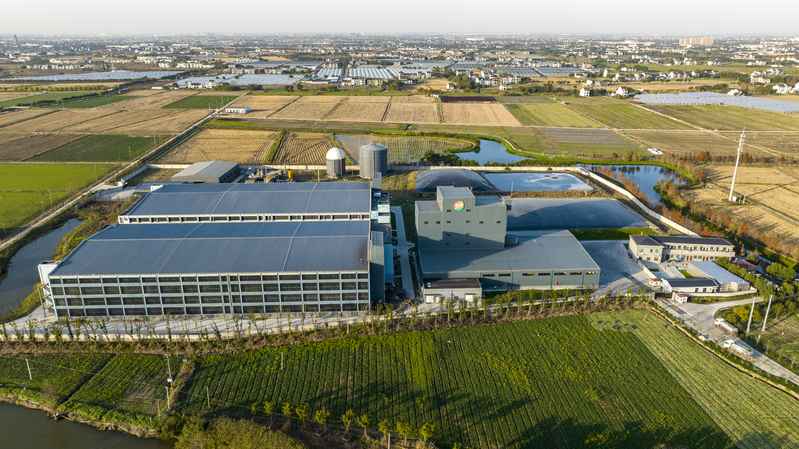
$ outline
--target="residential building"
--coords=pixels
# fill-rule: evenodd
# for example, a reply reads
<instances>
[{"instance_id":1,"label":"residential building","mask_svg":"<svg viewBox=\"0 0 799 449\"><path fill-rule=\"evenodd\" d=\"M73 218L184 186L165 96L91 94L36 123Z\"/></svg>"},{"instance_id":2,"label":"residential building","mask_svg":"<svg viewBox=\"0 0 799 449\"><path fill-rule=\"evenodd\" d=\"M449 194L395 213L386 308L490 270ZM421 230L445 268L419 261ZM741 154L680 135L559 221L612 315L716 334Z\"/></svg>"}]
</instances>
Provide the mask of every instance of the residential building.
<instances>
[{"instance_id":1,"label":"residential building","mask_svg":"<svg viewBox=\"0 0 799 449\"><path fill-rule=\"evenodd\" d=\"M714 260L720 258L731 258L735 256L734 245L726 239L713 237L675 236L643 236L635 235L629 237L629 249L632 256L636 259L657 263L668 261L682 263L686 263L694 261L701 261Z\"/></svg>"}]
</instances>

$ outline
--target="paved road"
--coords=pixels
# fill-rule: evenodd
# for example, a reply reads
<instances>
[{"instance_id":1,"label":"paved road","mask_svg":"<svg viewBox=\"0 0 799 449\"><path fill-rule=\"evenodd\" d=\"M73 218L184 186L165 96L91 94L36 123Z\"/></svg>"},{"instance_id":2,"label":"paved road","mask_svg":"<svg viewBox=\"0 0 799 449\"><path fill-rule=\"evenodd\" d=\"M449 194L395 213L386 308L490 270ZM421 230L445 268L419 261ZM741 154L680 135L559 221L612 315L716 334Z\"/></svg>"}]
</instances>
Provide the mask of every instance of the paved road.
<instances>
[{"instance_id":1,"label":"paved road","mask_svg":"<svg viewBox=\"0 0 799 449\"><path fill-rule=\"evenodd\" d=\"M719 311L742 305L752 304L752 298L711 304L697 304L693 303L677 304L667 300L657 300L661 307L696 331L708 336L711 341L719 343L727 339L732 339L739 343L746 343L740 339L727 334L715 325L715 316ZM762 370L770 374L787 380L799 386L799 376L758 351L754 349L751 356L743 357ZM755 302L760 302L763 298L756 298Z\"/></svg>"},{"instance_id":2,"label":"paved road","mask_svg":"<svg viewBox=\"0 0 799 449\"><path fill-rule=\"evenodd\" d=\"M391 210L395 218L397 238L397 248L400 258L402 285L405 297L412 300L416 298L411 271L411 267L409 255L409 251L410 245L407 241L402 210L400 206L392 206Z\"/></svg>"}]
</instances>

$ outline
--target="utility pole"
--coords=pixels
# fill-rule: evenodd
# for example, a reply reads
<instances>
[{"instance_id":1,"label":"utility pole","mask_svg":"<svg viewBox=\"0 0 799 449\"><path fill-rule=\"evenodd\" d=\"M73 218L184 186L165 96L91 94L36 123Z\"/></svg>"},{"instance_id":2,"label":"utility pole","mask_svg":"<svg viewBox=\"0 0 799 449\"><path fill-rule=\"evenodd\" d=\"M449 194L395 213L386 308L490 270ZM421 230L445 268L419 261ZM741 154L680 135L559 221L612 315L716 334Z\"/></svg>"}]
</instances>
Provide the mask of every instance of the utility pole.
<instances>
[{"instance_id":1,"label":"utility pole","mask_svg":"<svg viewBox=\"0 0 799 449\"><path fill-rule=\"evenodd\" d=\"M29 376L29 380L33 381L32 376L32 372L30 366L29 361L26 357L25 360L28 374Z\"/></svg>"},{"instance_id":2,"label":"utility pole","mask_svg":"<svg viewBox=\"0 0 799 449\"><path fill-rule=\"evenodd\" d=\"M168 372L168 377L167 381L170 385L172 383L173 379L171 368L171 366L169 356L168 354L165 355Z\"/></svg>"},{"instance_id":3,"label":"utility pole","mask_svg":"<svg viewBox=\"0 0 799 449\"><path fill-rule=\"evenodd\" d=\"M206 385L206 391L207 407L210 411L210 394L209 389Z\"/></svg>"},{"instance_id":4,"label":"utility pole","mask_svg":"<svg viewBox=\"0 0 799 449\"><path fill-rule=\"evenodd\" d=\"M731 183L728 199L729 203L734 201L734 190L741 156L745 139L745 128L741 134L739 139L739 143L737 151L736 160Z\"/></svg>"},{"instance_id":5,"label":"utility pole","mask_svg":"<svg viewBox=\"0 0 799 449\"><path fill-rule=\"evenodd\" d=\"M762 335L766 330L767 321L771 306L774 294L770 295L762 325L761 332L759 336L758 334L758 344Z\"/></svg>"},{"instance_id":6,"label":"utility pole","mask_svg":"<svg viewBox=\"0 0 799 449\"><path fill-rule=\"evenodd\" d=\"M747 326L746 332L745 336L748 336L750 332L751 324L752 322L754 309L755 305L756 298L757 297L753 298L749 316Z\"/></svg>"},{"instance_id":7,"label":"utility pole","mask_svg":"<svg viewBox=\"0 0 799 449\"><path fill-rule=\"evenodd\" d=\"M165 386L166 394L167 409L170 409L171 407L171 401L170 394L170 390L168 385Z\"/></svg>"}]
</instances>

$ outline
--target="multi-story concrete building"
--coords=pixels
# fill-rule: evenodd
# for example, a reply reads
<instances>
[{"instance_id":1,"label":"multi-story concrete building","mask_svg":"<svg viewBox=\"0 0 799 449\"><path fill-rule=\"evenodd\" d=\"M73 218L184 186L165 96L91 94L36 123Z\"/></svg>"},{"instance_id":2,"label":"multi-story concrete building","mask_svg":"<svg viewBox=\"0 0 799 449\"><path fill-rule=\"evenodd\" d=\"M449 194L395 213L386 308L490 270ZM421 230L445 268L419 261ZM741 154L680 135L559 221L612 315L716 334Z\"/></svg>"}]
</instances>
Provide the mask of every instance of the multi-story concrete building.
<instances>
[{"instance_id":1,"label":"multi-story concrete building","mask_svg":"<svg viewBox=\"0 0 799 449\"><path fill-rule=\"evenodd\" d=\"M82 243L62 260L39 264L39 273L46 301L58 317L163 315L170 314L211 314L310 312L351 312L367 310L372 302L384 300L386 273L392 273L393 251L383 235L390 235L389 226L371 220L371 200L378 192L373 193L367 184L334 187L333 183L297 185L276 187L271 191L284 193L282 199L269 194L269 189L254 190L238 184L230 186L197 184L165 187L147 195L116 225L104 229ZM332 195L315 196L322 192L336 192Z\"/></svg>"},{"instance_id":2,"label":"multi-story concrete building","mask_svg":"<svg viewBox=\"0 0 799 449\"><path fill-rule=\"evenodd\" d=\"M731 258L735 256L734 245L726 239L714 237L670 236L642 236L637 235L629 237L629 251L634 258L650 262L657 263L668 261L683 263L712 260L720 258Z\"/></svg>"},{"instance_id":3,"label":"multi-story concrete building","mask_svg":"<svg viewBox=\"0 0 799 449\"><path fill-rule=\"evenodd\" d=\"M469 188L438 187L436 201L416 201L416 222L420 262L425 282L444 279L478 279L484 291L523 289L594 289L598 287L600 269L573 235L567 231L535 231L507 233L507 204L497 195L475 196ZM450 296L439 291L436 295L446 297Z\"/></svg>"}]
</instances>

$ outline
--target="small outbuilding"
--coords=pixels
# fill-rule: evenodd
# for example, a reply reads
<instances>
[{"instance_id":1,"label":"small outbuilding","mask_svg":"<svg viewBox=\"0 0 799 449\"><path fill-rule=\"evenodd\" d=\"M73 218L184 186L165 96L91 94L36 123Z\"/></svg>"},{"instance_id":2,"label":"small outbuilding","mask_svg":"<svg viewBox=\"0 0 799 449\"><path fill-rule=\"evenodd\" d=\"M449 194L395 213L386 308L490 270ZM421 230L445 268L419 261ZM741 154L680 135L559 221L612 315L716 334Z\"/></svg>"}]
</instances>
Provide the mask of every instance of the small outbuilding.
<instances>
[{"instance_id":1,"label":"small outbuilding","mask_svg":"<svg viewBox=\"0 0 799 449\"><path fill-rule=\"evenodd\" d=\"M704 294L718 293L719 289L719 283L713 279L703 278L666 278L661 280L663 288L666 293Z\"/></svg>"},{"instance_id":2,"label":"small outbuilding","mask_svg":"<svg viewBox=\"0 0 799 449\"><path fill-rule=\"evenodd\" d=\"M749 290L751 287L748 282L721 267L712 261L695 261L688 264L687 271L694 276L715 279L719 284L719 292L741 292Z\"/></svg>"},{"instance_id":3,"label":"small outbuilding","mask_svg":"<svg viewBox=\"0 0 799 449\"><path fill-rule=\"evenodd\" d=\"M240 172L239 165L233 162L223 161L206 161L193 164L173 176L171 180L175 182L190 183L226 183L234 181L239 176Z\"/></svg>"}]
</instances>

